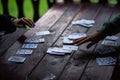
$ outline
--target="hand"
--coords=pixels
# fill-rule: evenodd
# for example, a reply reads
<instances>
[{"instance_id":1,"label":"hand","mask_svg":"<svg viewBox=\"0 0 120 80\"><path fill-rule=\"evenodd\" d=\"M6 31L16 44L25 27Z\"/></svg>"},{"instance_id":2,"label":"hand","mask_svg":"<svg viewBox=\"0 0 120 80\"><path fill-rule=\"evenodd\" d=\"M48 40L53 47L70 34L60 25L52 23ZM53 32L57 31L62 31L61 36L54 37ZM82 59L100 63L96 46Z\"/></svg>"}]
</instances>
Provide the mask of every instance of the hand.
<instances>
[{"instance_id":1,"label":"hand","mask_svg":"<svg viewBox=\"0 0 120 80\"><path fill-rule=\"evenodd\" d=\"M89 48L93 45L97 43L101 40L105 38L107 36L105 36L101 33L100 32L96 32L96 33L88 35L85 37L80 38L73 40L73 43L76 45L81 45L82 44L90 41L90 42L87 46L87 48Z\"/></svg>"},{"instance_id":2,"label":"hand","mask_svg":"<svg viewBox=\"0 0 120 80\"><path fill-rule=\"evenodd\" d=\"M18 18L20 19L15 19L12 21L13 25L14 25L19 28L23 28L24 26L25 25L30 26L28 27L33 28L35 26L34 22L30 19L22 18Z\"/></svg>"},{"instance_id":3,"label":"hand","mask_svg":"<svg viewBox=\"0 0 120 80\"><path fill-rule=\"evenodd\" d=\"M0 36L0 40L2 40L2 36Z\"/></svg>"}]
</instances>

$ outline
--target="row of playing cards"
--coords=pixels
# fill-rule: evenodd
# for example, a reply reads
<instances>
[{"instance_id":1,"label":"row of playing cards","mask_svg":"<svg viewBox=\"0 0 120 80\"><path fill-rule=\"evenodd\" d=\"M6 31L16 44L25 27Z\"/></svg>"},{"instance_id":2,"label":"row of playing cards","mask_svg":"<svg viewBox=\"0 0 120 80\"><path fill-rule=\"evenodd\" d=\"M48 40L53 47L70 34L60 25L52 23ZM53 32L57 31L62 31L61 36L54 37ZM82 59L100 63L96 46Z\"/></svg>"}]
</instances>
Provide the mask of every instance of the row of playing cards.
<instances>
[{"instance_id":1,"label":"row of playing cards","mask_svg":"<svg viewBox=\"0 0 120 80\"><path fill-rule=\"evenodd\" d=\"M107 66L111 65L115 65L116 63L116 59L115 59L111 57L107 57L103 58L98 58L96 59L96 63L99 65Z\"/></svg>"},{"instance_id":2,"label":"row of playing cards","mask_svg":"<svg viewBox=\"0 0 120 80\"><path fill-rule=\"evenodd\" d=\"M45 39L43 38L28 38L23 42L26 42L22 45L22 49L20 49L15 53L18 54L24 54L28 55L33 53L33 50L31 50L37 48L38 44L35 43L40 43L45 41ZM15 62L23 63L26 59L26 57L14 56L12 56L8 58L8 61ZM36 35L47 35L51 33L48 31L42 31L40 32L36 32ZM2 34L2 33L1 32L1 34Z\"/></svg>"}]
</instances>

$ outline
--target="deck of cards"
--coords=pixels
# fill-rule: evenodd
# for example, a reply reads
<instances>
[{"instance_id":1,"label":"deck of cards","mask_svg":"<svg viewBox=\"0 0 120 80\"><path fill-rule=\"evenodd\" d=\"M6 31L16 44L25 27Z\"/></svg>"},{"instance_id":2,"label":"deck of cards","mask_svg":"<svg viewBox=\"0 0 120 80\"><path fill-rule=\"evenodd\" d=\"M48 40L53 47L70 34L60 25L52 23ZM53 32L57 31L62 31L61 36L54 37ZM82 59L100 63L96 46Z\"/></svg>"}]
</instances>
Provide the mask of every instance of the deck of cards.
<instances>
[{"instance_id":1,"label":"deck of cards","mask_svg":"<svg viewBox=\"0 0 120 80\"><path fill-rule=\"evenodd\" d=\"M96 62L98 65L107 66L115 65L116 63L116 59L115 59L111 57L106 57L104 58L98 58L97 57Z\"/></svg>"}]
</instances>

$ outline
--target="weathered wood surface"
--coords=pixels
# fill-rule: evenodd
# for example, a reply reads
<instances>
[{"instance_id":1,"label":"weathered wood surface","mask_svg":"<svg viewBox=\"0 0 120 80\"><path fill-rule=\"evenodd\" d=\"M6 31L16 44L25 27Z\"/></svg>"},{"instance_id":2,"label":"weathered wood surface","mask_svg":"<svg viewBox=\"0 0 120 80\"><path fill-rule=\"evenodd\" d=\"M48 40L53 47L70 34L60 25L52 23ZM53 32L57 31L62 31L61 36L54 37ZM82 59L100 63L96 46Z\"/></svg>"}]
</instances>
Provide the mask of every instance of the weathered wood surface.
<instances>
[{"instance_id":1,"label":"weathered wood surface","mask_svg":"<svg viewBox=\"0 0 120 80\"><path fill-rule=\"evenodd\" d=\"M1 58L0 65L1 66L0 71L0 80L26 80L24 79L31 80L43 80L46 76L52 74L56 76L55 80L109 80L113 80L117 77L113 76L113 71L116 75L116 71L114 71L115 67L116 66L100 66L96 64L96 57L99 57L96 51L98 48L102 47L101 42L95 45L88 49L87 50L86 45L89 43L82 44L84 45L79 46L79 50L70 54L64 56L60 56L50 55L46 53L47 48L50 46L63 46L62 41L63 37L70 34L74 32L84 32L88 34L94 33L97 30L101 27L104 22L112 19L117 15L120 13L119 9L120 7L104 5L98 4L83 3L79 4L56 4L42 17L36 22L36 27L26 32L25 32L24 36L20 38L18 42L18 40L9 48ZM32 55L23 55L27 58L25 62L21 64L8 62L7 59L11 56L16 55L16 51L21 48L23 40L21 39L24 37L24 38L35 37L35 32L39 31L43 31L41 30L48 30L52 33L51 34L47 36L45 36L45 43L41 43L39 44L37 49L34 49L34 51ZM70 23L74 20L83 19L83 18L88 19L92 19L96 21L94 27L90 28L86 28L81 26L75 25L74 26ZM120 36L119 34L116 36ZM108 56L112 56L114 55L110 55ZM22 56L21 55L17 55L20 56ZM114 57L118 58L115 56L114 56Z\"/></svg>"}]
</instances>

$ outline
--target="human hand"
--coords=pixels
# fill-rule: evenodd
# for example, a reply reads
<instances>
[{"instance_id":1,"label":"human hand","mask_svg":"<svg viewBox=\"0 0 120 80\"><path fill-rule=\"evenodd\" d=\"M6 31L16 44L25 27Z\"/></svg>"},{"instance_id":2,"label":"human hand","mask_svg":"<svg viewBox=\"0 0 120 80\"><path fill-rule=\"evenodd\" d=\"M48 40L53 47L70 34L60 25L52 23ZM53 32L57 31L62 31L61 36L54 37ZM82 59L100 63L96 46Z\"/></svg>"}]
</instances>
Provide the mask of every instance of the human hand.
<instances>
[{"instance_id":1,"label":"human hand","mask_svg":"<svg viewBox=\"0 0 120 80\"><path fill-rule=\"evenodd\" d=\"M107 36L105 36L101 33L100 32L96 32L96 33L88 35L85 37L80 38L73 40L73 44L77 45L81 45L82 44L90 41L90 42L87 46L87 48L89 48L100 41L101 40L105 38Z\"/></svg>"},{"instance_id":2,"label":"human hand","mask_svg":"<svg viewBox=\"0 0 120 80\"><path fill-rule=\"evenodd\" d=\"M2 36L0 36L0 40L2 40Z\"/></svg>"},{"instance_id":3,"label":"human hand","mask_svg":"<svg viewBox=\"0 0 120 80\"><path fill-rule=\"evenodd\" d=\"M18 18L20 19L15 19L12 21L13 25L14 25L19 28L23 28L25 24L26 25L30 27L31 28L32 28L36 25L34 23L31 19L23 18Z\"/></svg>"}]
</instances>

